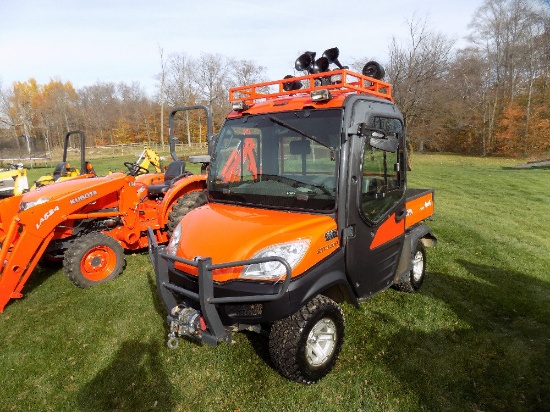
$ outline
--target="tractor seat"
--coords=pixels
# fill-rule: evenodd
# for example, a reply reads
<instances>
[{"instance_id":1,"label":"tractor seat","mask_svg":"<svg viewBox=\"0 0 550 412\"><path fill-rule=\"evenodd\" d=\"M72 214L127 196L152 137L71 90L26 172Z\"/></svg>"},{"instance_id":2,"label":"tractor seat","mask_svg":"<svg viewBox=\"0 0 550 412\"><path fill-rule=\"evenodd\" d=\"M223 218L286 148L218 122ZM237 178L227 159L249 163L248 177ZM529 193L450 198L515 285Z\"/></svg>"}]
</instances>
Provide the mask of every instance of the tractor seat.
<instances>
[{"instance_id":1,"label":"tractor seat","mask_svg":"<svg viewBox=\"0 0 550 412\"><path fill-rule=\"evenodd\" d=\"M185 171L186 162L182 160L178 160L176 161L172 161L168 166L164 174L164 180L161 184L151 185L148 188L148 194L151 196L161 196L165 194L172 186L174 182L178 180L179 177L181 177L191 174Z\"/></svg>"},{"instance_id":2,"label":"tractor seat","mask_svg":"<svg viewBox=\"0 0 550 412\"><path fill-rule=\"evenodd\" d=\"M67 167L68 167L66 162L58 162L55 167L54 169L53 176L53 180L56 181L61 177L65 175L66 175L66 171Z\"/></svg>"}]
</instances>

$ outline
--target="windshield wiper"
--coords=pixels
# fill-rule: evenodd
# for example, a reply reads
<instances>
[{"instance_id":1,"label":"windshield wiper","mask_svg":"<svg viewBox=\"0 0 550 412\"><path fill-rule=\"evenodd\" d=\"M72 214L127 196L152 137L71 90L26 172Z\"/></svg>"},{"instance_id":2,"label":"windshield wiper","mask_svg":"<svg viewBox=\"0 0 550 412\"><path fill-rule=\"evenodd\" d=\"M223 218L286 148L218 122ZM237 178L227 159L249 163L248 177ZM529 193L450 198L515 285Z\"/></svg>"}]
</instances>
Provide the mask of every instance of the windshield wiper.
<instances>
[{"instance_id":1,"label":"windshield wiper","mask_svg":"<svg viewBox=\"0 0 550 412\"><path fill-rule=\"evenodd\" d=\"M313 136L287 123L273 116L267 116L273 122L288 129L297 133L305 137L330 150L330 157L333 162L335 159L335 149L323 143Z\"/></svg>"}]
</instances>

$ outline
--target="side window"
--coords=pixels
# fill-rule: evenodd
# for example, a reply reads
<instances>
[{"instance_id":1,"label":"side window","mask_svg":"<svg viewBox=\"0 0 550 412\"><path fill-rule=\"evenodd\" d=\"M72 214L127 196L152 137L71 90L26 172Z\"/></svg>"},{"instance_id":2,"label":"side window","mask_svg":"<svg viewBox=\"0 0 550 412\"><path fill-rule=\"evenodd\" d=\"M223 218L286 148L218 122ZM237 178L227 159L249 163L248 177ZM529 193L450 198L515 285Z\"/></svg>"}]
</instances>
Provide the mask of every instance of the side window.
<instances>
[{"instance_id":1,"label":"side window","mask_svg":"<svg viewBox=\"0 0 550 412\"><path fill-rule=\"evenodd\" d=\"M367 138L364 147L362 169L362 179L360 199L360 206L362 214L370 221L376 223L400 200L403 195L404 190L399 173L399 163L401 147L398 148L397 152L387 152L371 147ZM403 131L402 123L397 119L374 117L370 126L376 129L380 129L384 131L387 137L394 138L399 138Z\"/></svg>"}]
</instances>

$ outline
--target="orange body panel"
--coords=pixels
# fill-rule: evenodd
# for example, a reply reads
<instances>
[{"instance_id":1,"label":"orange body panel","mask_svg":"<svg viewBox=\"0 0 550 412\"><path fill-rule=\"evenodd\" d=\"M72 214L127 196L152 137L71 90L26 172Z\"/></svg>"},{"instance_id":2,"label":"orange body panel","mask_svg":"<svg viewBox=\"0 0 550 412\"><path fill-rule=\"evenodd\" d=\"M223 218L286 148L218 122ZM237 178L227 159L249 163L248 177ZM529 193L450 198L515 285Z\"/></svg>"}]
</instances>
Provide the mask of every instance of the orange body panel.
<instances>
[{"instance_id":1,"label":"orange body panel","mask_svg":"<svg viewBox=\"0 0 550 412\"><path fill-rule=\"evenodd\" d=\"M190 260L198 256L211 257L214 264L250 259L259 251L269 246L305 238L310 241L309 247L304 257L293 270L292 277L298 276L339 248L339 240L325 235L336 230L336 223L331 216L250 208L238 206L211 203L192 211L182 221L182 232L178 256ZM219 282L237 278L241 272L241 267L214 271L214 279ZM176 262L176 268L194 274L198 273L185 264Z\"/></svg>"},{"instance_id":2,"label":"orange body panel","mask_svg":"<svg viewBox=\"0 0 550 412\"><path fill-rule=\"evenodd\" d=\"M406 202L406 206L407 214L405 220L405 227L408 228L424 220L433 215L434 211L434 205L433 192L431 191L418 197L412 199Z\"/></svg>"},{"instance_id":3,"label":"orange body panel","mask_svg":"<svg viewBox=\"0 0 550 412\"><path fill-rule=\"evenodd\" d=\"M404 233L405 229L405 220L403 219L396 223L395 214L392 214L379 226L377 230L374 238L370 246L371 250L379 246L396 238Z\"/></svg>"}]
</instances>

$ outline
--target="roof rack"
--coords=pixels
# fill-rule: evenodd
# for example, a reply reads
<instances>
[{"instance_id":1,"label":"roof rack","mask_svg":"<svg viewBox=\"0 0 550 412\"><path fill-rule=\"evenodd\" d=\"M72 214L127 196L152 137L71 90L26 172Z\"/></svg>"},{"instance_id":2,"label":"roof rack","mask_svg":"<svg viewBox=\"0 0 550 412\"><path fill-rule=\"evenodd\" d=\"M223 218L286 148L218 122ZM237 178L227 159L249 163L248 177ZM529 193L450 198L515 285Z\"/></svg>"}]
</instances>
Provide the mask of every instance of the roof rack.
<instances>
[{"instance_id":1,"label":"roof rack","mask_svg":"<svg viewBox=\"0 0 550 412\"><path fill-rule=\"evenodd\" d=\"M348 93L353 92L367 94L385 99L393 102L393 98L391 92L392 88L391 84L344 69L331 71L297 77L289 77L284 79L237 87L229 89L229 99L231 103L242 101L249 105L291 95L295 96L308 94L312 91L321 89L330 90L332 94ZM287 89L292 89L292 84L300 81L301 85L299 89L289 90L285 90L285 85L287 85Z\"/></svg>"}]
</instances>

